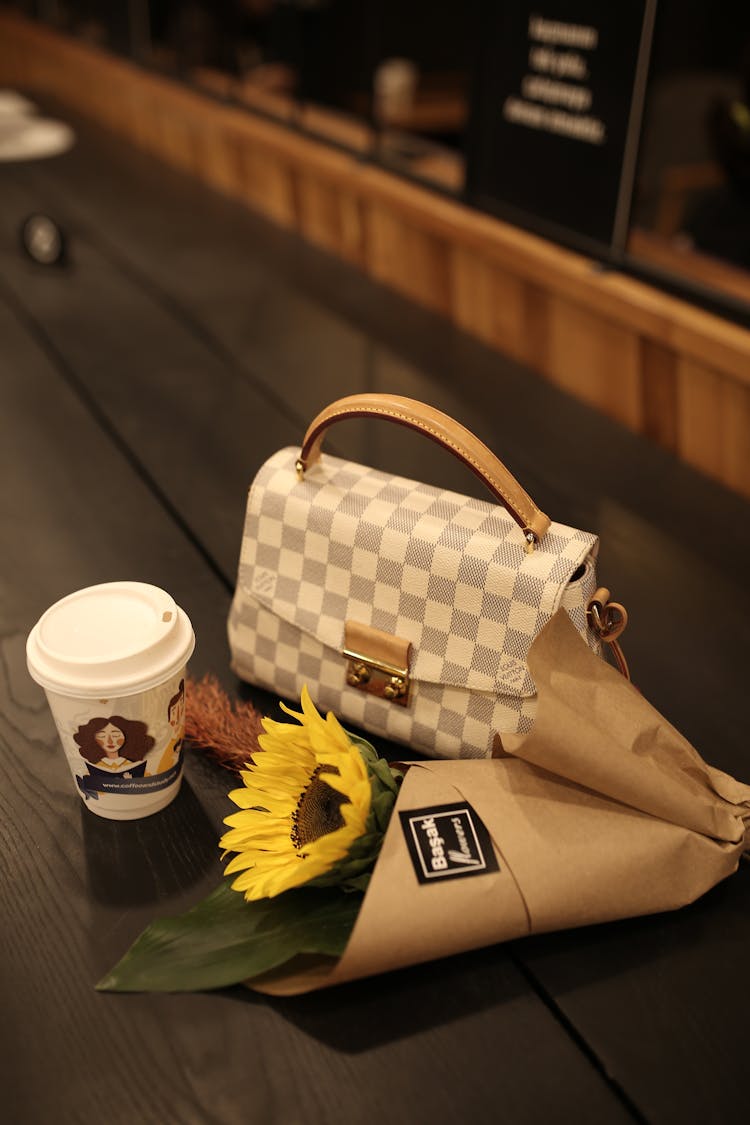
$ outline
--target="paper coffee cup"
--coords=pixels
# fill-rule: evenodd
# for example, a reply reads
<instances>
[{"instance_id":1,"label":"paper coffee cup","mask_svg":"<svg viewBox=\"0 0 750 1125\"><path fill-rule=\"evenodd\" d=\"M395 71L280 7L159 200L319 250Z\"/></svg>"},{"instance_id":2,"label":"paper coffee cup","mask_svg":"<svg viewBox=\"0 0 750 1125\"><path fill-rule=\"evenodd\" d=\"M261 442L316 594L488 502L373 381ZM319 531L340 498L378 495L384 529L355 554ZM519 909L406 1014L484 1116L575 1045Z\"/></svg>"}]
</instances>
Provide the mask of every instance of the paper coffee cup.
<instances>
[{"instance_id":1,"label":"paper coffee cup","mask_svg":"<svg viewBox=\"0 0 750 1125\"><path fill-rule=\"evenodd\" d=\"M374 78L375 115L381 120L387 122L388 118L408 113L413 107L419 82L419 69L413 61L405 58L389 58L382 61L376 70Z\"/></svg>"},{"instance_id":2,"label":"paper coffee cup","mask_svg":"<svg viewBox=\"0 0 750 1125\"><path fill-rule=\"evenodd\" d=\"M185 707L184 673L196 640L188 617L168 593L153 585L136 582L114 582L89 587L68 595L49 608L35 625L27 640L27 662L30 674L44 689L79 795L91 812L108 819L129 820L151 815L168 805L177 794L181 781Z\"/></svg>"}]
</instances>

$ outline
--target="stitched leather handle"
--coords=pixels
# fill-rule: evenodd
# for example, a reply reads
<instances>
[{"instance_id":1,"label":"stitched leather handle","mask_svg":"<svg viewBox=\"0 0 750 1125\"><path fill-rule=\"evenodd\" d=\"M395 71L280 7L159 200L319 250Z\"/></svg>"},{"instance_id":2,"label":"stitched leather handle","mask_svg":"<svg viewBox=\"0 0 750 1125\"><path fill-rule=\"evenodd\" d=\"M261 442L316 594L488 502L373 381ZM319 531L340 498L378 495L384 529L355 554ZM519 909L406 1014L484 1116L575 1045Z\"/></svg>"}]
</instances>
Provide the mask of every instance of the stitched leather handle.
<instances>
[{"instance_id":1,"label":"stitched leather handle","mask_svg":"<svg viewBox=\"0 0 750 1125\"><path fill-rule=\"evenodd\" d=\"M325 432L334 423L356 417L380 418L412 428L441 445L460 459L479 477L520 526L527 538L541 539L552 522L535 504L499 459L472 433L449 416L416 400L390 394L364 393L345 397L335 401L318 414L305 434L297 469L301 474L319 459Z\"/></svg>"}]
</instances>

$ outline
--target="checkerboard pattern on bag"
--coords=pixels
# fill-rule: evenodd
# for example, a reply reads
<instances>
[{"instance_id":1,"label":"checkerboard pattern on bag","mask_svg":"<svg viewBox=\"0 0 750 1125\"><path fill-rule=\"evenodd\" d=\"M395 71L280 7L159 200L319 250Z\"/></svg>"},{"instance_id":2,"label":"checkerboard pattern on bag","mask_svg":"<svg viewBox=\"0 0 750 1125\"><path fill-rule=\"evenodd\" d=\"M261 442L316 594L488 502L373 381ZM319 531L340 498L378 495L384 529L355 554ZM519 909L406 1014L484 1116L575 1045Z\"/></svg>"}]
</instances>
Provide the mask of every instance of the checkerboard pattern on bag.
<instances>
[{"instance_id":1,"label":"checkerboard pattern on bag","mask_svg":"<svg viewBox=\"0 0 750 1125\"><path fill-rule=\"evenodd\" d=\"M325 455L299 482L295 473L296 449L281 450L261 468L250 491L237 588L228 627L234 668L243 677L293 699L306 682L317 705L367 729L439 757L484 756L491 752L493 732L529 729L535 709L534 690L526 662L533 638L562 603L594 649L597 643L585 625L585 604L595 588L594 557L598 540L590 534L554 523L534 552L527 555L521 530L503 508ZM346 685L342 638L346 620L354 620L410 641L412 690L406 709ZM584 577L569 585L572 574L586 562Z\"/></svg>"}]
</instances>

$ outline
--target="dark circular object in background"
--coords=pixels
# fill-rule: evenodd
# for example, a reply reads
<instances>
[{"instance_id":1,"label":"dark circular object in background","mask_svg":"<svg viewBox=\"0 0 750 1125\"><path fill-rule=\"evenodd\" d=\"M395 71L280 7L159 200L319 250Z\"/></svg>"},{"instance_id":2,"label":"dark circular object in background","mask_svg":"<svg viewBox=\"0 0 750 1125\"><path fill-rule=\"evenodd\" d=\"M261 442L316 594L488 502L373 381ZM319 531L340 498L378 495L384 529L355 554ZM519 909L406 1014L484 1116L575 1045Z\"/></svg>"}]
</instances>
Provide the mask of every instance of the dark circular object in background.
<instances>
[{"instance_id":1,"label":"dark circular object in background","mask_svg":"<svg viewBox=\"0 0 750 1125\"><path fill-rule=\"evenodd\" d=\"M26 218L21 225L20 232L21 245L25 254L39 264L48 266L62 264L66 257L66 241L63 229L49 216L42 213L33 213Z\"/></svg>"}]
</instances>

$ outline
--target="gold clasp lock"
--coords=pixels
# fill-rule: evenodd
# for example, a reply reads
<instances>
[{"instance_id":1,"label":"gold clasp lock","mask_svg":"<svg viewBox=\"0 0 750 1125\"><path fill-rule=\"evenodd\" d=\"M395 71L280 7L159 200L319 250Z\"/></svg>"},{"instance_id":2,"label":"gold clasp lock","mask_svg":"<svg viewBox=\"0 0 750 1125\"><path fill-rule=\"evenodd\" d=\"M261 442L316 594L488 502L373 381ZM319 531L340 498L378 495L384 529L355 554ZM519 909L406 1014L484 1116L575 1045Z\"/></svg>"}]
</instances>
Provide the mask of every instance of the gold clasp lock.
<instances>
[{"instance_id":1,"label":"gold clasp lock","mask_svg":"<svg viewBox=\"0 0 750 1125\"><path fill-rule=\"evenodd\" d=\"M346 678L349 685L381 696L391 701L404 706L408 705L408 698L410 683L408 668L397 667L385 661L345 648L342 653L348 662Z\"/></svg>"},{"instance_id":2,"label":"gold clasp lock","mask_svg":"<svg viewBox=\"0 0 750 1125\"><path fill-rule=\"evenodd\" d=\"M407 640L386 633L358 622L347 621L345 625L344 646L342 654L346 661L346 682L350 686L403 706L408 706L410 687L409 660L410 644Z\"/></svg>"}]
</instances>

